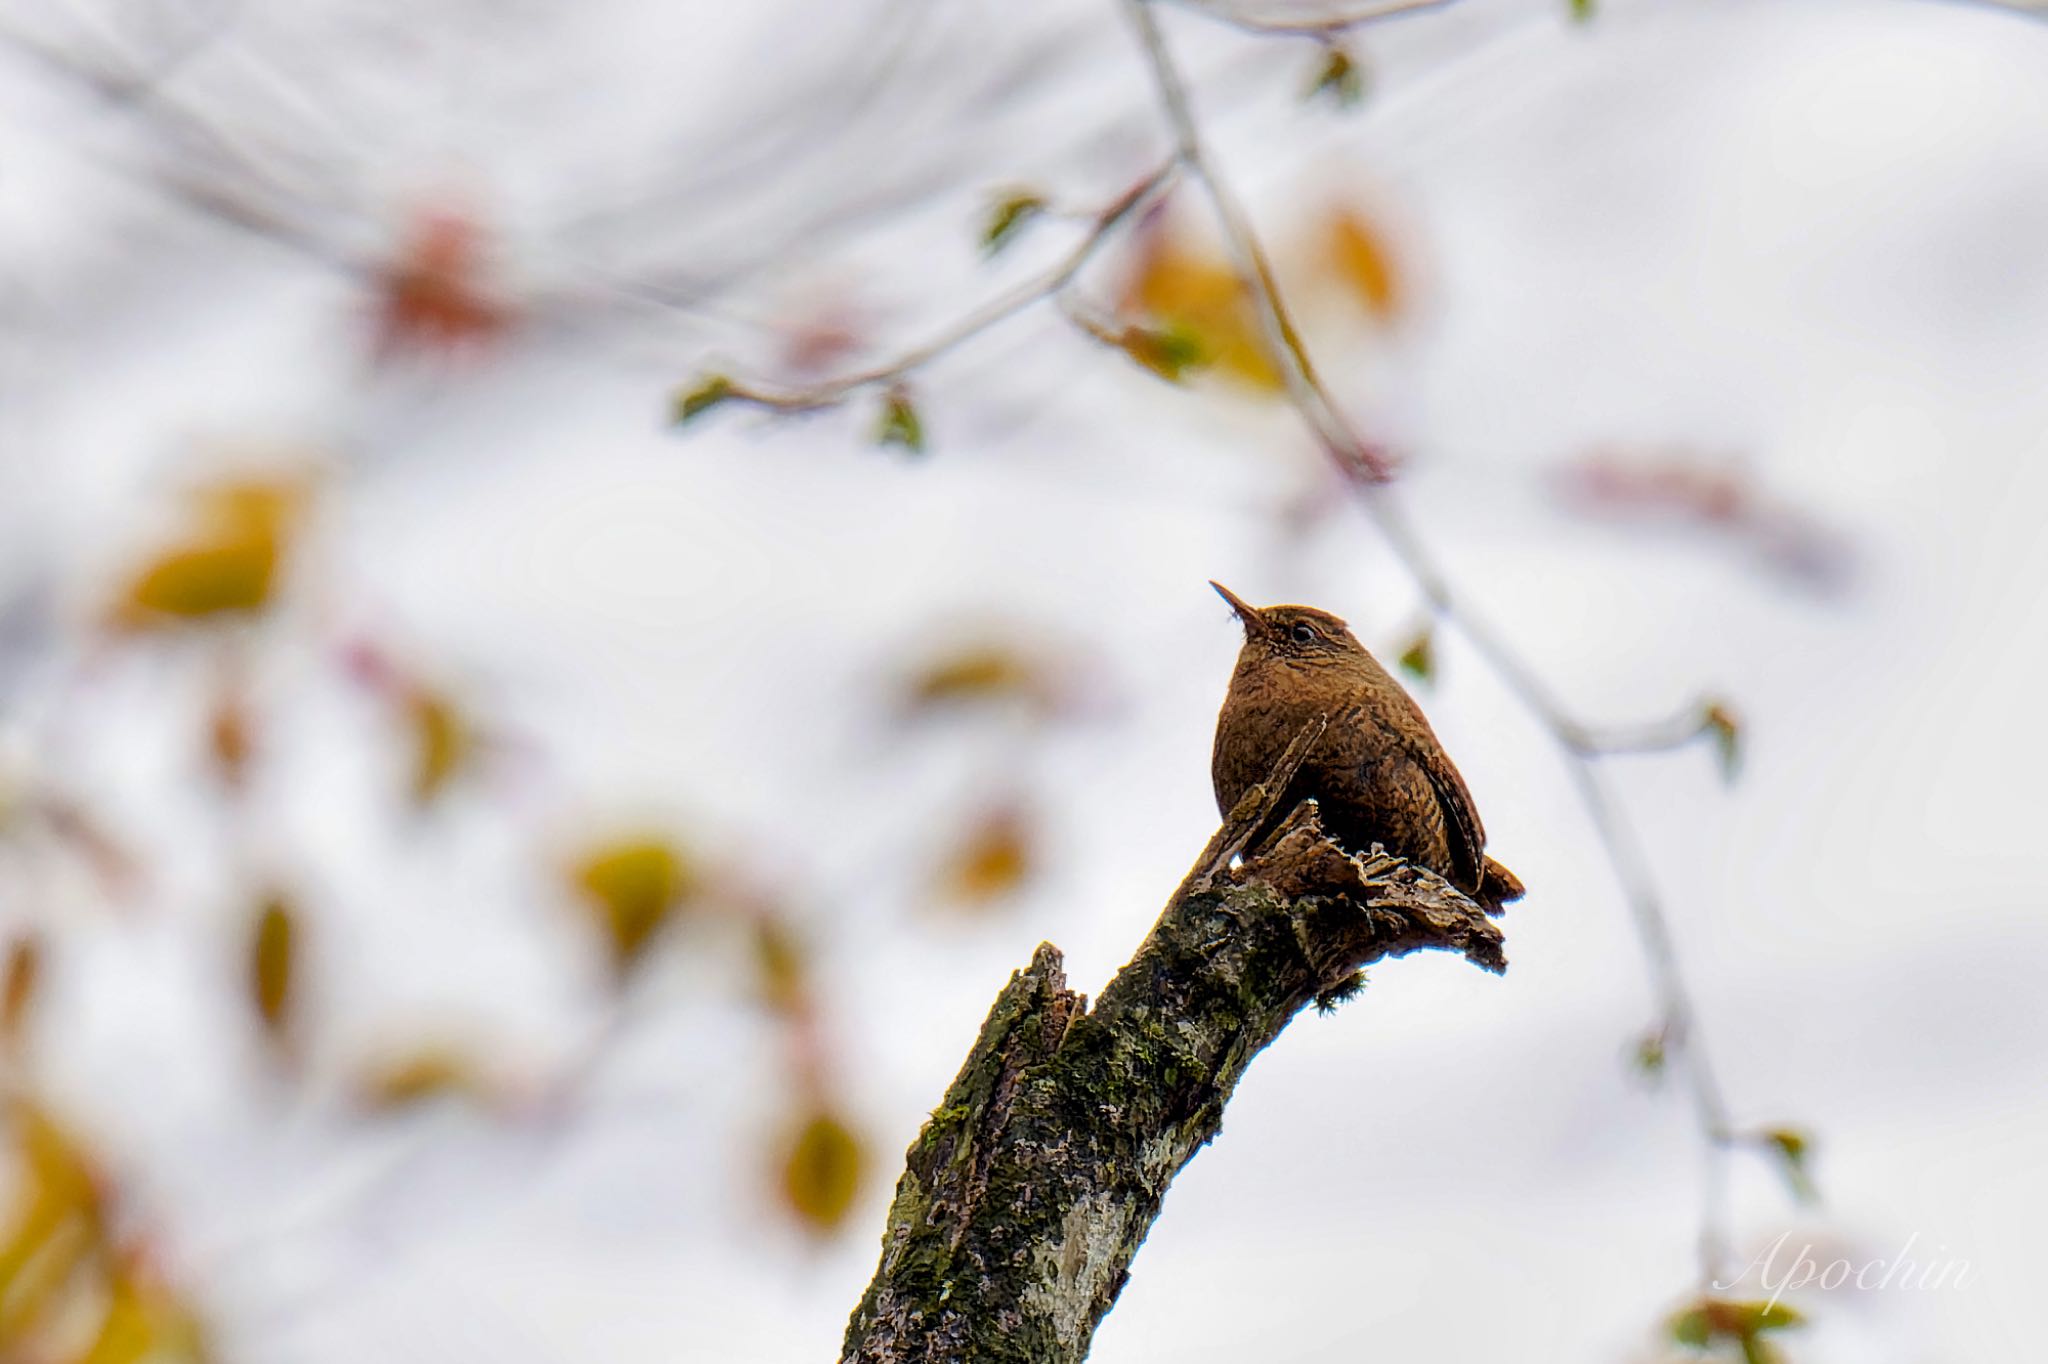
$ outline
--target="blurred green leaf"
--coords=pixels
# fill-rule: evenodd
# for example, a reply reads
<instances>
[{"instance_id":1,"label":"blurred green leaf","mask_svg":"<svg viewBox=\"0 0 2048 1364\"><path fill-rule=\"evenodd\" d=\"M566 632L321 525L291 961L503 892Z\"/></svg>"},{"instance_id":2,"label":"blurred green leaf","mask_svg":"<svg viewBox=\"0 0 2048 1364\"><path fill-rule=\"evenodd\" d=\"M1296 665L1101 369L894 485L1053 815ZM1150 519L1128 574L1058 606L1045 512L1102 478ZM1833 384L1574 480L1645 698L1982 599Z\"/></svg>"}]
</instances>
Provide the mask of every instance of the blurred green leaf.
<instances>
[{"instance_id":1,"label":"blurred green leaf","mask_svg":"<svg viewBox=\"0 0 2048 1364\"><path fill-rule=\"evenodd\" d=\"M897 446L912 454L923 454L926 449L926 439L922 420L907 390L900 385L891 388L885 396L882 411L875 430L874 439L879 446Z\"/></svg>"},{"instance_id":2,"label":"blurred green leaf","mask_svg":"<svg viewBox=\"0 0 2048 1364\"><path fill-rule=\"evenodd\" d=\"M1731 782L1739 775L1742 759L1742 740L1741 723L1730 707L1719 699L1707 702L1702 713L1702 725L1713 738L1724 780Z\"/></svg>"},{"instance_id":3,"label":"blurred green leaf","mask_svg":"<svg viewBox=\"0 0 2048 1364\"><path fill-rule=\"evenodd\" d=\"M677 425L685 424L736 395L736 388L729 377L722 375L710 375L701 380L693 387L679 393L674 403L672 422Z\"/></svg>"},{"instance_id":4,"label":"blurred green leaf","mask_svg":"<svg viewBox=\"0 0 2048 1364\"><path fill-rule=\"evenodd\" d=\"M1397 661L1400 668L1421 683L1432 684L1436 679L1437 664L1433 641L1433 631L1426 624L1416 634L1400 654Z\"/></svg>"},{"instance_id":5,"label":"blurred green leaf","mask_svg":"<svg viewBox=\"0 0 2048 1364\"><path fill-rule=\"evenodd\" d=\"M1597 7L1597 0L1569 0L1569 10L1572 20L1581 23L1587 23L1596 17Z\"/></svg>"},{"instance_id":6,"label":"blurred green leaf","mask_svg":"<svg viewBox=\"0 0 2048 1364\"><path fill-rule=\"evenodd\" d=\"M1814 1202L1819 1196L1811 1175L1811 1137L1803 1131L1791 1128L1775 1128L1758 1133L1758 1140L1765 1145L1777 1156L1782 1171L1793 1195L1799 1202Z\"/></svg>"},{"instance_id":7,"label":"blurred green leaf","mask_svg":"<svg viewBox=\"0 0 2048 1364\"><path fill-rule=\"evenodd\" d=\"M1638 1039L1631 1058L1635 1068L1646 1077L1652 1080L1661 1079L1669 1063L1668 1041L1666 1030L1661 1027L1649 1030Z\"/></svg>"},{"instance_id":8,"label":"blurred green leaf","mask_svg":"<svg viewBox=\"0 0 2048 1364\"><path fill-rule=\"evenodd\" d=\"M1117 341L1126 354L1138 364L1169 382L1178 383L1191 371L1201 368L1208 361L1201 340L1190 328L1176 324L1163 328L1129 326L1118 336Z\"/></svg>"},{"instance_id":9,"label":"blurred green leaf","mask_svg":"<svg viewBox=\"0 0 2048 1364\"><path fill-rule=\"evenodd\" d=\"M1351 108L1361 103L1367 90L1362 67L1343 46L1333 42L1326 46L1316 73L1304 92L1303 99L1325 99L1340 107Z\"/></svg>"},{"instance_id":10,"label":"blurred green leaf","mask_svg":"<svg viewBox=\"0 0 2048 1364\"><path fill-rule=\"evenodd\" d=\"M1804 1315L1778 1301L1735 1301L1704 1297L1675 1314L1668 1325L1674 1342L1701 1351L1723 1342L1736 1344L1747 1362L1774 1360L1775 1354L1760 1338L1769 1333L1804 1325Z\"/></svg>"},{"instance_id":11,"label":"blurred green leaf","mask_svg":"<svg viewBox=\"0 0 2048 1364\"><path fill-rule=\"evenodd\" d=\"M1047 206L1042 196L1030 191L1015 191L1000 198L992 205L981 235L981 245L985 254L992 256L1009 244L1028 224L1043 213Z\"/></svg>"}]
</instances>

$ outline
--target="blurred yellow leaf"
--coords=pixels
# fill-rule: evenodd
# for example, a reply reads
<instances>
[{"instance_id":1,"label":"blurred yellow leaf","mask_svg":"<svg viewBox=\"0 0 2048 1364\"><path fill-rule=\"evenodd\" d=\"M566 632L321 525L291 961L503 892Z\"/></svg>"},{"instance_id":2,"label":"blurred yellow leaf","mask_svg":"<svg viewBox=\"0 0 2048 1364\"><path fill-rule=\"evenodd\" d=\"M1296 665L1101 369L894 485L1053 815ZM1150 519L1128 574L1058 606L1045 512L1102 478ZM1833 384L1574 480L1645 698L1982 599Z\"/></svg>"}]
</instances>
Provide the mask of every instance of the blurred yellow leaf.
<instances>
[{"instance_id":1,"label":"blurred yellow leaf","mask_svg":"<svg viewBox=\"0 0 2048 1364\"><path fill-rule=\"evenodd\" d=\"M194 496L196 525L190 537L162 552L139 571L118 598L113 618L119 624L140 628L256 611L271 601L280 563L303 507L309 486L304 482L251 480L223 483L199 490Z\"/></svg>"},{"instance_id":2,"label":"blurred yellow leaf","mask_svg":"<svg viewBox=\"0 0 2048 1364\"><path fill-rule=\"evenodd\" d=\"M463 710L444 692L422 687L411 689L406 699L406 718L412 738L411 794L416 804L424 805L433 801L462 769L475 749L474 733Z\"/></svg>"},{"instance_id":3,"label":"blurred yellow leaf","mask_svg":"<svg viewBox=\"0 0 2048 1364\"><path fill-rule=\"evenodd\" d=\"M30 1009L34 1001L41 978L44 949L41 936L33 932L23 932L9 944L4 971L4 982L0 982L0 1042L10 1049L17 1048L23 1039Z\"/></svg>"},{"instance_id":4,"label":"blurred yellow leaf","mask_svg":"<svg viewBox=\"0 0 2048 1364\"><path fill-rule=\"evenodd\" d=\"M498 1098L497 1088L476 1059L445 1045L427 1045L375 1066L362 1080L358 1089L362 1104L380 1113L398 1110L441 1098L465 1099L486 1107Z\"/></svg>"},{"instance_id":5,"label":"blurred yellow leaf","mask_svg":"<svg viewBox=\"0 0 2048 1364\"><path fill-rule=\"evenodd\" d=\"M675 425L685 425L704 413L736 396L737 391L731 379L722 375L711 375L697 381L687 389L679 392L673 402L672 420Z\"/></svg>"},{"instance_id":6,"label":"blurred yellow leaf","mask_svg":"<svg viewBox=\"0 0 2048 1364\"><path fill-rule=\"evenodd\" d=\"M637 959L649 940L682 901L695 891L698 879L694 867L672 843L659 837L626 838L594 849L577 862L572 871L571 881L595 912L612 950L615 968L624 973Z\"/></svg>"},{"instance_id":7,"label":"blurred yellow leaf","mask_svg":"<svg viewBox=\"0 0 2048 1364\"><path fill-rule=\"evenodd\" d=\"M971 825L958 846L948 858L940 875L939 890L943 898L958 905L983 906L1016 893L1035 871L1037 860L1034 833L1022 808L1006 804L987 811Z\"/></svg>"},{"instance_id":8,"label":"blurred yellow leaf","mask_svg":"<svg viewBox=\"0 0 2048 1364\"><path fill-rule=\"evenodd\" d=\"M998 643L975 643L938 655L913 672L905 687L910 710L923 710L955 702L1012 697L1041 698L1046 686L1038 663L1017 649Z\"/></svg>"},{"instance_id":9,"label":"blurred yellow leaf","mask_svg":"<svg viewBox=\"0 0 2048 1364\"><path fill-rule=\"evenodd\" d=\"M866 1163L862 1144L844 1122L828 1110L819 1109L796 1126L782 1169L782 1192L790 1210L816 1234L828 1234L842 1225L860 1189Z\"/></svg>"},{"instance_id":10,"label":"blurred yellow leaf","mask_svg":"<svg viewBox=\"0 0 2048 1364\"><path fill-rule=\"evenodd\" d=\"M210 543L169 551L154 561L134 580L127 594L128 622L142 625L150 617L198 618L231 612L255 611L269 601L280 548L272 542L239 535Z\"/></svg>"},{"instance_id":11,"label":"blurred yellow leaf","mask_svg":"<svg viewBox=\"0 0 2048 1364\"><path fill-rule=\"evenodd\" d=\"M206 1354L197 1320L185 1304L144 1272L134 1256L119 1260L109 1271L105 1302L97 1330L82 1351L68 1357L68 1364L139 1364L143 1361L204 1360Z\"/></svg>"},{"instance_id":12,"label":"blurred yellow leaf","mask_svg":"<svg viewBox=\"0 0 2048 1364\"><path fill-rule=\"evenodd\" d=\"M1127 290L1125 306L1153 322L1160 333L1192 338L1203 363L1246 389L1269 395L1282 393L1285 383L1263 338L1254 300L1233 265L1218 255L1195 251L1163 231L1149 242L1136 276Z\"/></svg>"},{"instance_id":13,"label":"blurred yellow leaf","mask_svg":"<svg viewBox=\"0 0 2048 1364\"><path fill-rule=\"evenodd\" d=\"M249 996L266 1031L275 1040L282 1040L289 1026L297 965L297 923L290 903L275 893L262 903L254 924L249 951Z\"/></svg>"},{"instance_id":14,"label":"blurred yellow leaf","mask_svg":"<svg viewBox=\"0 0 2048 1364\"><path fill-rule=\"evenodd\" d=\"M135 1364L151 1356L157 1346L157 1313L132 1282L123 1275L112 1284L101 1325L94 1340L76 1359L76 1364Z\"/></svg>"},{"instance_id":15,"label":"blurred yellow leaf","mask_svg":"<svg viewBox=\"0 0 2048 1364\"><path fill-rule=\"evenodd\" d=\"M774 915L763 915L754 922L753 944L761 999L768 1008L783 1013L795 1012L803 1005L807 994L808 958L802 942L784 920Z\"/></svg>"},{"instance_id":16,"label":"blurred yellow leaf","mask_svg":"<svg viewBox=\"0 0 2048 1364\"><path fill-rule=\"evenodd\" d=\"M0 1358L13 1358L7 1347L43 1319L77 1267L100 1241L102 1230L101 1198L93 1167L76 1143L45 1111L27 1099L17 1098L8 1106L19 1171L14 1193L16 1212L0 1243Z\"/></svg>"},{"instance_id":17,"label":"blurred yellow leaf","mask_svg":"<svg viewBox=\"0 0 2048 1364\"><path fill-rule=\"evenodd\" d=\"M1326 257L1337 280L1344 284L1376 319L1382 322L1394 321L1402 312L1405 301L1394 257L1379 229L1355 208L1339 207L1332 211L1324 227Z\"/></svg>"}]
</instances>

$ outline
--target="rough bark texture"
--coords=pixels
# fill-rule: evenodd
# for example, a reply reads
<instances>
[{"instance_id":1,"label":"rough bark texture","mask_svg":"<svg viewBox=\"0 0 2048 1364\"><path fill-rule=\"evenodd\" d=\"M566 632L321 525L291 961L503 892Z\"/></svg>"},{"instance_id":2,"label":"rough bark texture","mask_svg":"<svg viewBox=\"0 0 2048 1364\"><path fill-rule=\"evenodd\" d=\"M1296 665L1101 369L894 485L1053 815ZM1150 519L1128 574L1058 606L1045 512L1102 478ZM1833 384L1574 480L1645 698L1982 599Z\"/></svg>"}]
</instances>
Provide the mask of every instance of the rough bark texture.
<instances>
[{"instance_id":1,"label":"rough bark texture","mask_svg":"<svg viewBox=\"0 0 2048 1364\"><path fill-rule=\"evenodd\" d=\"M1324 836L1312 801L1297 807L1270 838L1232 867L1251 831L1263 826L1321 724L1301 734L1266 783L1254 788L1218 833L1130 963L1113 979L1094 1008L1065 985L1060 953L1046 943L1000 993L960 1073L911 1148L885 1230L880 1267L848 1326L842 1358L867 1364L1082 1360L1176 1174L1218 1131L1225 1105L1250 1061L1305 1004L1350 994L1365 964L1425 947L1460 951L1487 970L1504 970L1500 932L1482 910L1441 878L1379 852L1353 857Z\"/></svg>"}]
</instances>

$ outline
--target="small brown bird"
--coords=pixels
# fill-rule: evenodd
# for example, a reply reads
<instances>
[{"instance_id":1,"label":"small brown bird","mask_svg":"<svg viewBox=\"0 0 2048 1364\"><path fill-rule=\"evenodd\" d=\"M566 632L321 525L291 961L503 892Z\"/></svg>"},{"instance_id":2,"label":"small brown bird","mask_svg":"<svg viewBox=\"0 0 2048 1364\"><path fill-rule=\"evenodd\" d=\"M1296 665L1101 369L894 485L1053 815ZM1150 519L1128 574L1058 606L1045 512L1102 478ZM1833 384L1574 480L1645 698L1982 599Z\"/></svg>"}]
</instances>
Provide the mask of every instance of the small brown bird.
<instances>
[{"instance_id":1,"label":"small brown bird","mask_svg":"<svg viewBox=\"0 0 2048 1364\"><path fill-rule=\"evenodd\" d=\"M1226 817L1249 788L1264 779L1300 730L1317 718L1332 720L1354 706L1363 712L1355 724L1328 729L1310 751L1279 807L1284 813L1309 796L1317 799L1325 829L1339 844L1361 853L1377 842L1387 851L1440 874L1489 910L1522 896L1524 888L1514 874L1484 853L1485 831L1468 789L1414 700L1352 635L1344 621L1320 609L1292 604L1257 609L1212 581L1243 623L1245 640L1220 714L1212 758L1212 776L1219 809Z\"/></svg>"}]
</instances>

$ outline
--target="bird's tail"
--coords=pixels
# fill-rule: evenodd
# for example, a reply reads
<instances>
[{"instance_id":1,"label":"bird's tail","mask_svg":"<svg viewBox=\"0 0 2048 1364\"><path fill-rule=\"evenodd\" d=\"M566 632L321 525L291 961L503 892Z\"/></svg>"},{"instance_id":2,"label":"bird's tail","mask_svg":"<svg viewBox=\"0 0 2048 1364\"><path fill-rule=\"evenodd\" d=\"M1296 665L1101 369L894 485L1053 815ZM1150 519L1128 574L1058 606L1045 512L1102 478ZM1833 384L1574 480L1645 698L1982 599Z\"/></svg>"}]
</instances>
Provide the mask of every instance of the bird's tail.
<instances>
[{"instance_id":1,"label":"bird's tail","mask_svg":"<svg viewBox=\"0 0 2048 1364\"><path fill-rule=\"evenodd\" d=\"M1483 859L1479 886L1473 898L1490 913L1498 913L1508 903L1524 897L1525 889L1518 876L1490 856Z\"/></svg>"}]
</instances>

